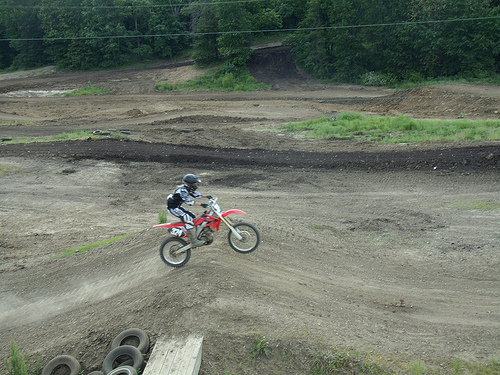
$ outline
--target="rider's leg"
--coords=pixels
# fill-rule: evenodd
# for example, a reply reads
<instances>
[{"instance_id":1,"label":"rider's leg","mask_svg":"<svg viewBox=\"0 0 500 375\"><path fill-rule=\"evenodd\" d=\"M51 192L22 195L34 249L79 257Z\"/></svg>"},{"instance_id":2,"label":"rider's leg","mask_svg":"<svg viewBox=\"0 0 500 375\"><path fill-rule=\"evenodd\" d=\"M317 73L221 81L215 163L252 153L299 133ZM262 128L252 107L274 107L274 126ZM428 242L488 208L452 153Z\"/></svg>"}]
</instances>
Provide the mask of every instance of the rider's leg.
<instances>
[{"instance_id":1,"label":"rider's leg","mask_svg":"<svg viewBox=\"0 0 500 375\"><path fill-rule=\"evenodd\" d=\"M173 209L168 210L171 214L182 220L185 224L186 230L188 234L190 241L193 246L201 246L205 242L197 239L196 236L194 227L193 220L196 216L191 212L181 207Z\"/></svg>"},{"instance_id":2,"label":"rider's leg","mask_svg":"<svg viewBox=\"0 0 500 375\"><path fill-rule=\"evenodd\" d=\"M187 226L186 228L190 241L190 243L194 246L199 246L204 244L205 242L202 240L197 239L196 237L195 228L187 229Z\"/></svg>"}]
</instances>

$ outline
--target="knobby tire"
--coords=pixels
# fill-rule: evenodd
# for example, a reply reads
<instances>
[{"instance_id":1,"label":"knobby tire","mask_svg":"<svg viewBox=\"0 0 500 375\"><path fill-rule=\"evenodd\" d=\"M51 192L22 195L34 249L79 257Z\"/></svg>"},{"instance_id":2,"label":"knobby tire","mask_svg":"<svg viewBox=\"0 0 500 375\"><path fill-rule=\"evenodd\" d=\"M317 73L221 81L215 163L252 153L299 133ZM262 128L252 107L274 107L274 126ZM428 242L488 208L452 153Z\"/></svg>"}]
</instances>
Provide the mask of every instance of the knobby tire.
<instances>
[{"instance_id":1,"label":"knobby tire","mask_svg":"<svg viewBox=\"0 0 500 375\"><path fill-rule=\"evenodd\" d=\"M239 253L246 254L250 253L257 249L260 243L260 234L257 228L252 224L244 222L241 222L233 225L233 227L243 236L243 240L238 240L234 233L230 230L228 234L228 240L229 244L233 250Z\"/></svg>"},{"instance_id":2,"label":"knobby tire","mask_svg":"<svg viewBox=\"0 0 500 375\"><path fill-rule=\"evenodd\" d=\"M187 245L188 243L182 239L177 237L170 237L165 239L161 245L159 250L160 256L164 263L172 267L178 268L184 266L189 260L191 256L191 249L187 249L187 250L177 255L173 254L174 251L182 247Z\"/></svg>"}]
</instances>

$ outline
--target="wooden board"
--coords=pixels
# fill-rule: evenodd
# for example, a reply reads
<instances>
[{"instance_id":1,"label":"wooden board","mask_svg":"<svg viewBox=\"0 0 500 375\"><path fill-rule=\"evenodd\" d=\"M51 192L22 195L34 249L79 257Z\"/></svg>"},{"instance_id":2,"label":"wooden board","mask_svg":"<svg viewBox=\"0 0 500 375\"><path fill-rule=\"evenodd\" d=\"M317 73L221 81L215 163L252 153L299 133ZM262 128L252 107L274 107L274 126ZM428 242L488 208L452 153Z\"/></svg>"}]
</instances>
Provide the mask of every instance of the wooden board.
<instances>
[{"instance_id":1,"label":"wooden board","mask_svg":"<svg viewBox=\"0 0 500 375\"><path fill-rule=\"evenodd\" d=\"M155 345L152 353L144 371L142 375L197 375L200 369L202 353L202 345L203 337L191 335L186 338L182 338L158 339Z\"/></svg>"}]
</instances>

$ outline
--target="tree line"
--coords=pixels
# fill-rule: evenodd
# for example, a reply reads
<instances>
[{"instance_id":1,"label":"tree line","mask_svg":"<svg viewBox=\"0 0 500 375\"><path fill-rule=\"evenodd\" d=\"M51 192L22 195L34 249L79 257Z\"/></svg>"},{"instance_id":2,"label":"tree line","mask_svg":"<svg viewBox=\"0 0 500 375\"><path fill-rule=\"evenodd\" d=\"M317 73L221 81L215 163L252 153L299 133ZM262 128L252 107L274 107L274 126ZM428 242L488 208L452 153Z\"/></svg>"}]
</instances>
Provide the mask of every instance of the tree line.
<instances>
[{"instance_id":1,"label":"tree line","mask_svg":"<svg viewBox=\"0 0 500 375\"><path fill-rule=\"evenodd\" d=\"M55 64L62 68L80 70L109 68L122 65L134 59L157 58L164 59L190 53L198 64L207 64L224 59L228 65L238 67L245 66L252 53L250 46L259 38L274 36L290 46L297 63L319 79L378 84L401 80L417 81L423 79L458 76L474 78L498 77L500 70L500 0L199 0L0 0L0 69L20 69Z\"/></svg>"}]
</instances>

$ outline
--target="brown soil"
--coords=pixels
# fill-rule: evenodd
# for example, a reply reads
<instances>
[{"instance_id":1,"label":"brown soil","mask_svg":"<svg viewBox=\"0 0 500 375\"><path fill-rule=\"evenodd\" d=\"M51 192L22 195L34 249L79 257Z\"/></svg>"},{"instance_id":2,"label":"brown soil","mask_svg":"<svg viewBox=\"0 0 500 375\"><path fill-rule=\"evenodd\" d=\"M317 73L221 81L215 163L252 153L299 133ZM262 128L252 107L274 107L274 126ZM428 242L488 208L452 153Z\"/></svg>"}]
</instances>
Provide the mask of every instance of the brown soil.
<instances>
[{"instance_id":1,"label":"brown soil","mask_svg":"<svg viewBox=\"0 0 500 375\"><path fill-rule=\"evenodd\" d=\"M449 84L396 92L387 88L317 84L296 68L285 48L257 52L249 67L259 80L273 84L272 90L246 93L208 92L170 93L154 91L157 81L177 82L203 73L188 63L125 71L3 75L0 80L0 137L46 137L81 129L131 133L117 140L103 135L84 141L0 145L1 186L0 357L8 357L10 338L35 358L42 354L44 363L59 354L73 355L83 364L85 374L100 367L114 335L134 326L146 330L152 338L198 334L204 335L202 374L240 373L245 374L307 374L310 348L353 348L370 354L389 367L417 358L438 367L453 357L484 364L500 356L499 197L500 146L498 142L382 145L339 140L314 141L282 134L278 129L287 122L319 117L350 110L376 114L401 114L429 118L499 118L500 89L497 85ZM174 270L161 262L157 250L167 231L150 228L157 223L157 212L165 209L165 198L185 173L197 173L203 181L200 191L218 195L222 208L240 208L248 213L240 219L253 223L261 230L262 242L258 250L249 255L236 254L227 243L227 229L221 230L212 245L195 250L187 266ZM88 83L113 89L113 94L90 97L46 97L45 91L77 89ZM65 250L132 233L130 237L67 257L53 259ZM272 350L271 356L250 360L254 336L265 336Z\"/></svg>"}]
</instances>

